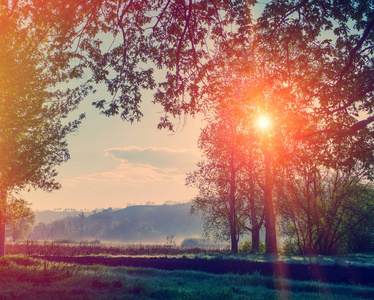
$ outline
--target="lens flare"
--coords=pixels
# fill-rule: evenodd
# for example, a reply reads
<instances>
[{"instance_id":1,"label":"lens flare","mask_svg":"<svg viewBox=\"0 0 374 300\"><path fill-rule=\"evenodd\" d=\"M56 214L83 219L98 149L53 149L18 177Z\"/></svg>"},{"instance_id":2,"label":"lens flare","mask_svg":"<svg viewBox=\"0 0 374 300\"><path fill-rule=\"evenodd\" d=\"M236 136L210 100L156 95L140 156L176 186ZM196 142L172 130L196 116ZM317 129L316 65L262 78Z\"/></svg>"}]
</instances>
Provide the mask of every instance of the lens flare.
<instances>
[{"instance_id":1,"label":"lens flare","mask_svg":"<svg viewBox=\"0 0 374 300\"><path fill-rule=\"evenodd\" d=\"M269 118L268 118L264 116L260 117L258 120L258 124L261 129L266 129L270 127L270 122Z\"/></svg>"}]
</instances>

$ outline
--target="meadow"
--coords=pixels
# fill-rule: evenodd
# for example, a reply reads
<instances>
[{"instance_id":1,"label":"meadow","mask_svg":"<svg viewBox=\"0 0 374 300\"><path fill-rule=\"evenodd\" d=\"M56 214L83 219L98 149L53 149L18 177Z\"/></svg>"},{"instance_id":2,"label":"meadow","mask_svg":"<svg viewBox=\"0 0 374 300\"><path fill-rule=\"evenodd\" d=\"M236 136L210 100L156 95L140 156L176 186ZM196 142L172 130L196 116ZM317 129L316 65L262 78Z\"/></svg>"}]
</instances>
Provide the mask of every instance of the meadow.
<instances>
[{"instance_id":1,"label":"meadow","mask_svg":"<svg viewBox=\"0 0 374 300\"><path fill-rule=\"evenodd\" d=\"M188 249L167 246L135 245L110 246L89 244L83 245L74 245L44 242L42 243L30 242L7 245L8 253L12 250L14 254L10 254L0 259L0 299L7 299L361 299L374 298L374 285L335 284L312 281L286 280L272 276L264 276L257 272L250 274L216 274L191 270L176 270L170 271L151 268L137 268L122 266L107 266L99 264L86 265L70 263L63 260L55 262L43 258L43 254L61 258L65 256L116 257L126 256L137 257L181 257L193 260L204 258L214 260L218 265L221 259L239 259L223 251L192 248ZM352 263L371 265L372 257L368 255L364 257L351 256ZM326 257L323 263L332 264L347 264L350 257L338 258ZM289 257L288 261L298 261L302 264L307 264L311 258ZM268 260L265 256L248 256L247 259ZM17 249L21 252L27 248L28 252L15 253ZM312 259L322 260L322 257Z\"/></svg>"}]
</instances>

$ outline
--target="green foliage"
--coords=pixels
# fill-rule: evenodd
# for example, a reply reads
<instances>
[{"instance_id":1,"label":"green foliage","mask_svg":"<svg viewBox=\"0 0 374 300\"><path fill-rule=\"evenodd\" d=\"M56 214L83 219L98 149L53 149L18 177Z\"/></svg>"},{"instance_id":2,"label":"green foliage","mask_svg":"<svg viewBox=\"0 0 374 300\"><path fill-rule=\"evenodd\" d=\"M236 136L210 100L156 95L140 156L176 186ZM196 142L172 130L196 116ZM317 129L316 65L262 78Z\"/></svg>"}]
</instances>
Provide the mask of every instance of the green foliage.
<instances>
[{"instance_id":1,"label":"green foliage","mask_svg":"<svg viewBox=\"0 0 374 300\"><path fill-rule=\"evenodd\" d=\"M119 3L113 0L89 3L72 0L56 1L47 3L32 0L8 3L12 12L26 12L24 18L36 27L44 29L39 34L50 43L44 47L47 53L52 53L49 58L53 63L53 71L65 80L73 78L89 78L84 85L88 89L99 83L105 83L109 94L107 99L98 99L93 104L107 116L120 115L122 119L132 122L140 119L143 115L140 109L140 103L142 99L141 90L158 88L153 101L162 105L166 114L161 120L159 127L172 129L173 125L169 118L186 114L194 114L201 109L197 104L201 98L199 84L211 67L206 63L209 56L206 40L211 37L219 40L239 28L242 35L248 31L248 26L251 22L250 6L252 2L235 1L229 4L221 1L205 2L191 2L187 4L176 1L158 1ZM155 74L154 69L162 69L167 71ZM106 47L108 41L113 41L110 47ZM233 28L230 24L237 24Z\"/></svg>"},{"instance_id":2,"label":"green foliage","mask_svg":"<svg viewBox=\"0 0 374 300\"><path fill-rule=\"evenodd\" d=\"M58 189L60 185L56 179L57 174L56 167L69 159L69 153L67 147L66 136L77 129L84 115L79 116L77 120L69 122L65 120L70 112L75 109L85 93L83 90L61 89L61 83L66 83L77 76L66 76L68 65L60 65L56 59L56 49L51 46L51 39L54 28L41 26L32 8L33 1L3 1L0 5L0 134L0 218L3 222L7 199L13 193L23 189L37 188L47 191ZM0 255L4 255L4 223L2 223L0 233Z\"/></svg>"},{"instance_id":3,"label":"green foliage","mask_svg":"<svg viewBox=\"0 0 374 300\"><path fill-rule=\"evenodd\" d=\"M246 240L243 244L242 242L241 247L240 245L238 253L241 254L245 254L243 255L249 254L261 254L265 253L265 245L261 240L260 242L259 249L258 253L256 253L252 247L252 243L251 240Z\"/></svg>"},{"instance_id":4,"label":"green foliage","mask_svg":"<svg viewBox=\"0 0 374 300\"><path fill-rule=\"evenodd\" d=\"M217 244L210 241L206 239L202 238L187 238L183 240L181 244L181 248L195 248L193 247L200 248L208 247L214 248Z\"/></svg>"},{"instance_id":5,"label":"green foliage","mask_svg":"<svg viewBox=\"0 0 374 300\"><path fill-rule=\"evenodd\" d=\"M288 237L284 240L283 249L282 248L283 252L286 255L300 255L301 253L299 246L295 237Z\"/></svg>"},{"instance_id":6,"label":"green foliage","mask_svg":"<svg viewBox=\"0 0 374 300\"><path fill-rule=\"evenodd\" d=\"M320 167L313 172L303 172L304 176L291 177L288 182L284 180L281 190L280 204L282 216L282 225L284 233L287 237L285 253L324 254L328 254L360 252L371 250L374 241L373 230L374 219L373 215L374 207L373 189L371 185L361 183L361 178L353 173L345 174L341 169L334 172L330 170L324 170ZM361 172L356 170L356 174Z\"/></svg>"},{"instance_id":7,"label":"green foliage","mask_svg":"<svg viewBox=\"0 0 374 300\"><path fill-rule=\"evenodd\" d=\"M123 120L136 121L143 117L140 108L142 89L157 89L153 101L163 106L165 115L161 117L159 128L173 129L172 117L213 111L218 107L233 118L218 130L224 134L212 141L221 143L218 151L205 153L231 163L231 168L217 164L201 165L200 176L212 175L218 191L209 186L196 201L195 209L205 212L206 232L215 231L217 238L231 238L233 246L245 229L244 224L249 218L238 213L248 211L242 208L250 198L251 212L261 210L261 188L258 195L248 195L248 187L233 190L236 182L260 177L248 172L261 170L261 160L255 159L246 172L236 174L243 161L227 159L236 156L247 158L248 142L257 140L253 133L250 140L227 134L236 126L226 126L234 123L252 133L253 128L236 120L253 119L258 111L274 116L274 127L270 145L274 153L274 178L291 177L295 170L285 170L286 165L296 166L305 159L315 159L317 168L332 169L350 174L357 166L365 179L373 179L374 144L372 131L374 82L373 33L374 28L373 7L367 0L349 1L288 1L278 0L267 2L259 18L253 20L251 9L256 1L140 1L120 2L112 0L94 1L59 0L55 1L6 1L0 5L0 176L1 210L6 206L6 198L11 191L31 187L40 188L49 191L60 188L55 167L69 159L65 136L76 129L82 118L67 124L63 120L97 84L104 83L109 93L107 99L98 99L93 104L107 116L120 115ZM355 215L345 215L343 228L335 228L340 220L331 216L341 214L345 206L335 207L325 200L317 221L307 225L308 231L323 230L317 236L319 250L325 253L355 248L350 241L359 245L357 252L370 240L370 230L359 230L365 233L354 241L354 237L332 241L332 237L341 236L340 230L348 232L360 214L367 216L371 211L365 208ZM116 229L116 222L95 220L87 229L95 236L104 235L104 231ZM136 224L134 236L141 232L153 233L151 223ZM308 251L312 251L315 236L312 231L304 242ZM248 223L253 226L261 225L260 213ZM72 82L78 87L64 90L60 87ZM309 187L302 193L305 198L314 191ZM69 231L56 223L59 233ZM240 108L244 102L247 112L232 108ZM347 206L354 213L353 201ZM156 74L155 69L165 70ZM240 192L243 196L233 197ZM202 139L202 145L209 139ZM340 199L331 193L333 199Z\"/></svg>"},{"instance_id":8,"label":"green foliage","mask_svg":"<svg viewBox=\"0 0 374 300\"><path fill-rule=\"evenodd\" d=\"M210 101L215 102L214 108L210 112L206 119L209 123L202 131L198 141L199 147L203 154L204 160L197 164L199 169L187 175L186 184L198 189L199 193L192 203L191 213L201 213L204 224L204 235L213 236L215 240L231 241L232 252L237 253L238 238L254 228L260 230L262 223L261 219L262 211L262 197L260 187L257 179L259 170L252 167L254 165L261 165L257 138L253 132L253 120L250 113L251 109L245 96L244 85L245 77L234 71L230 72L224 67L216 68L215 79L224 83L212 84ZM219 53L217 59L228 60L229 53Z\"/></svg>"},{"instance_id":9,"label":"green foliage","mask_svg":"<svg viewBox=\"0 0 374 300\"><path fill-rule=\"evenodd\" d=\"M11 236L13 241L20 238L25 238L26 234L33 228L30 226L34 224L35 216L30 207L29 203L23 199L18 199L12 196L8 201L6 209L5 224L6 222L6 234Z\"/></svg>"}]
</instances>

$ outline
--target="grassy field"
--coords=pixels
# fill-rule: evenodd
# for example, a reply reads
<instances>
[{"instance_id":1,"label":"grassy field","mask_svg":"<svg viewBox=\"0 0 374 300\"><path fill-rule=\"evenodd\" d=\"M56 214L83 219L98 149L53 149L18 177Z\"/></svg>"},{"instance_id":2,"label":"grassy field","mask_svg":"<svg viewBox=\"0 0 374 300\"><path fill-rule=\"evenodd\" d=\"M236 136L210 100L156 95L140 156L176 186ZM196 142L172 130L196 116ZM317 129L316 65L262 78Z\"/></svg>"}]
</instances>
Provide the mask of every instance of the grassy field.
<instances>
[{"instance_id":1,"label":"grassy field","mask_svg":"<svg viewBox=\"0 0 374 300\"><path fill-rule=\"evenodd\" d=\"M4 257L0 259L0 299L7 299L144 299L353 299L374 298L374 288L346 285L323 284L314 282L289 281L276 279L272 277L265 277L258 274L244 275L229 274L217 275L202 272L188 271L166 271L151 269L116 267L105 267L100 265L86 266L63 263L55 263L18 255Z\"/></svg>"},{"instance_id":2,"label":"grassy field","mask_svg":"<svg viewBox=\"0 0 374 300\"><path fill-rule=\"evenodd\" d=\"M91 266L74 264L52 262L41 258L33 258L32 255L43 256L125 256L172 257L215 259L219 258L261 261L270 261L274 258L261 255L233 256L224 251L211 249L200 249L196 248L186 249L161 245L119 245L66 244L46 242L28 242L6 244L7 256L0 259L0 299L157 299L369 299L374 299L374 286L361 286L290 280L284 280L262 275L258 273L242 275L234 274L226 274L222 275L193 271L169 271L141 268L119 267L111 267L100 265ZM287 262L306 264L311 263L341 265L374 266L374 256L369 254L354 255L323 257L298 257L282 256L275 259Z\"/></svg>"},{"instance_id":3,"label":"grassy field","mask_svg":"<svg viewBox=\"0 0 374 300\"><path fill-rule=\"evenodd\" d=\"M73 256L84 256L88 255L109 256L135 256L152 257L156 256L167 257L186 257L192 259L196 258L209 259L215 259L220 258L224 259L247 260L262 262L274 261L274 257L265 256L261 254L235 255L230 255L228 248L205 248L197 247L183 248L175 246L148 244L100 243L101 244L89 243L62 243L46 241L23 241L25 242L6 243L6 253L12 255L34 255ZM291 263L309 264L314 263L322 265L338 265L347 266L374 267L374 253L365 253L363 254L353 254L329 256L298 256L280 255L276 257L276 260Z\"/></svg>"}]
</instances>

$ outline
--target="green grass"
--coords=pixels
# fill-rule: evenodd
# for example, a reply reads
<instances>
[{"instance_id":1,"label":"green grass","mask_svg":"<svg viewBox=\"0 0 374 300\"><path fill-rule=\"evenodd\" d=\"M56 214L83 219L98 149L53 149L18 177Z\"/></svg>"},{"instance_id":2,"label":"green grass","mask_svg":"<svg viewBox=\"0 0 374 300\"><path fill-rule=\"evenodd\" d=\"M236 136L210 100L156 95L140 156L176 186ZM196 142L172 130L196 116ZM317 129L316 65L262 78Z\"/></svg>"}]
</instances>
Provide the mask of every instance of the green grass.
<instances>
[{"instance_id":1,"label":"green grass","mask_svg":"<svg viewBox=\"0 0 374 300\"><path fill-rule=\"evenodd\" d=\"M374 298L374 288L348 285L338 285L275 279L271 277L262 276L257 273L249 275L240 275L232 274L218 275L201 272L189 271L166 271L151 269L116 267L108 267L100 265L89 266L61 263L54 263L38 259L34 259L23 256L8 256L0 259L0 299L143 299L351 299Z\"/></svg>"},{"instance_id":2,"label":"green grass","mask_svg":"<svg viewBox=\"0 0 374 300\"><path fill-rule=\"evenodd\" d=\"M216 249L192 248L171 247L166 245L136 244L108 244L104 243L98 244L80 243L74 244L64 244L53 242L23 241L25 242L6 243L6 253L18 255L24 254L33 255L76 256L104 256L108 257L115 256L158 257L181 258L187 258L192 259L196 258L205 259L223 259L246 260L262 262L266 262L278 260L288 263L299 263L303 264L316 263L322 265L338 265L347 266L351 265L369 267L374 267L374 253L354 254L327 256L293 256L281 255L275 258L260 254L238 255L231 255L226 251Z\"/></svg>"}]
</instances>

